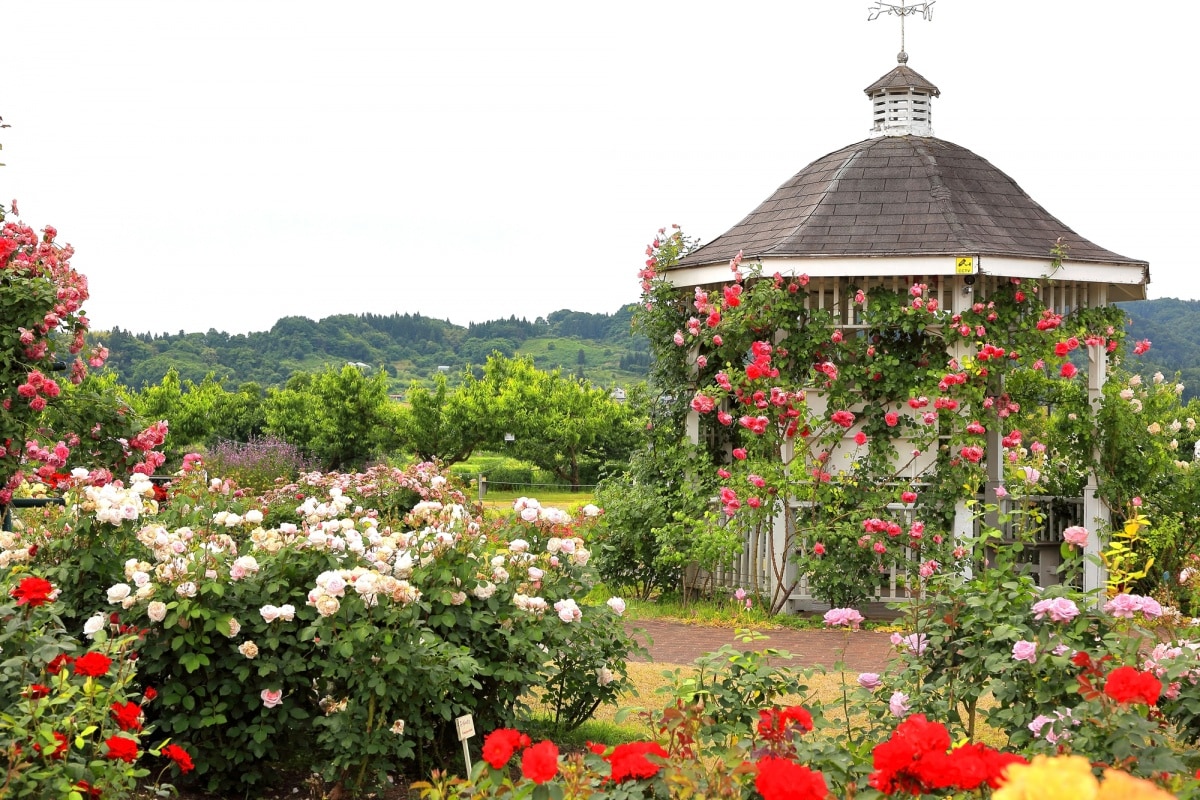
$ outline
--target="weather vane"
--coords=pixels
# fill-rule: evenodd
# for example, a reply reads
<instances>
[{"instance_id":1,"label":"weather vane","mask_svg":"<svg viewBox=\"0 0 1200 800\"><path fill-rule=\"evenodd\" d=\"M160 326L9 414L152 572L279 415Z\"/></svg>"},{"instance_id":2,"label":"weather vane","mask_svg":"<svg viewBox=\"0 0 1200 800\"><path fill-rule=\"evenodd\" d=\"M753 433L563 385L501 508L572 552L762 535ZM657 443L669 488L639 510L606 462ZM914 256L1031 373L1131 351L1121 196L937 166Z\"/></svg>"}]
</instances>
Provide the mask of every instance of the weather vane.
<instances>
[{"instance_id":1,"label":"weather vane","mask_svg":"<svg viewBox=\"0 0 1200 800\"><path fill-rule=\"evenodd\" d=\"M876 0L875 4L868 8L869 14L868 21L872 21L885 14L899 16L901 25L901 48L897 60L902 64L907 62L907 54L905 50L905 17L919 13L927 22L932 20L932 7L937 0L931 0L907 6L904 0L898 4Z\"/></svg>"}]
</instances>

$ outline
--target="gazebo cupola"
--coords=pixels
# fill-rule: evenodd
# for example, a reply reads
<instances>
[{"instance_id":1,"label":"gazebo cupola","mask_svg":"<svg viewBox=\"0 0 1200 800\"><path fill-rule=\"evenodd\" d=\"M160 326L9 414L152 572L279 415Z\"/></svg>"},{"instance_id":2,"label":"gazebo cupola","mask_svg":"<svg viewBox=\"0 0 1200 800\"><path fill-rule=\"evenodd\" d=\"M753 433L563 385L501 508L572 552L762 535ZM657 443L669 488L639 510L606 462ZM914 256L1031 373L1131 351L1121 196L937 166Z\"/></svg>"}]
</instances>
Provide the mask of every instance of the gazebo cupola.
<instances>
[{"instance_id":1,"label":"gazebo cupola","mask_svg":"<svg viewBox=\"0 0 1200 800\"><path fill-rule=\"evenodd\" d=\"M898 66L864 90L873 104L873 117L872 136L932 136L931 115L931 99L940 95L938 88L914 70L906 66L908 55L902 51L898 56Z\"/></svg>"}]
</instances>

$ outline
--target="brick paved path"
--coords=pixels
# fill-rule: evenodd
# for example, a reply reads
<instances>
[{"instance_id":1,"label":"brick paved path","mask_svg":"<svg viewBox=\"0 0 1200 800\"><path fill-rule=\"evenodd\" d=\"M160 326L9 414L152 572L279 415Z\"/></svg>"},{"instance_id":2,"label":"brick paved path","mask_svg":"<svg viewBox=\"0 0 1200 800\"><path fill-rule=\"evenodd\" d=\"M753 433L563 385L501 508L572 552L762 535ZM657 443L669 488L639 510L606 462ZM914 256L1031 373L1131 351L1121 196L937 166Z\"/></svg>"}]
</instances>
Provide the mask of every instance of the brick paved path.
<instances>
[{"instance_id":1,"label":"brick paved path","mask_svg":"<svg viewBox=\"0 0 1200 800\"><path fill-rule=\"evenodd\" d=\"M768 647L788 651L793 657L791 664L798 666L823 666L830 669L838 661L844 661L848 670L858 672L884 672L893 649L889 639L890 634L872 631L852 631L816 629L812 630L783 629L764 631L768 639L747 644L735 639L734 629L658 620L638 620L630 623L630 628L642 628L651 641L648 650L654 663L689 664L700 655L715 650L728 643L741 650L760 650ZM645 644L646 636L638 638Z\"/></svg>"}]
</instances>

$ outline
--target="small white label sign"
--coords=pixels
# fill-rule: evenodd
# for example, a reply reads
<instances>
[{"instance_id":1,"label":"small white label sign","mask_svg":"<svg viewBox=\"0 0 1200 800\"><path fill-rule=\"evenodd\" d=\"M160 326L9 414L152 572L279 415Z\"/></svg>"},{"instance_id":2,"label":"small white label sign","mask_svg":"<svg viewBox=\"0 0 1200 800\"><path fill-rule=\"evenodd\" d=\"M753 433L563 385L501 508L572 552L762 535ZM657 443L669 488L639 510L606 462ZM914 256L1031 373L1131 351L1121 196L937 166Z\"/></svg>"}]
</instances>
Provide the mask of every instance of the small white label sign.
<instances>
[{"instance_id":1,"label":"small white label sign","mask_svg":"<svg viewBox=\"0 0 1200 800\"><path fill-rule=\"evenodd\" d=\"M455 719L458 738L461 742L474 736L475 732L472 715L468 714Z\"/></svg>"}]
</instances>

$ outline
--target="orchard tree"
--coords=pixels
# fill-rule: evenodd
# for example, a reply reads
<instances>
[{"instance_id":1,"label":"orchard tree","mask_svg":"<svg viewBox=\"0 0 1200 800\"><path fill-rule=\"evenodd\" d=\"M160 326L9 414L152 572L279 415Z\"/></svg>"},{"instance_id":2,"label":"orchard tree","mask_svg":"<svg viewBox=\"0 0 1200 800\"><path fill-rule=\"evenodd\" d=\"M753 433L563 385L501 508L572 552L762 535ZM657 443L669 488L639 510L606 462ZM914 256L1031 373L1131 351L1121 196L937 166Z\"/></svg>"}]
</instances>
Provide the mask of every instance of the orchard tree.
<instances>
[{"instance_id":1,"label":"orchard tree","mask_svg":"<svg viewBox=\"0 0 1200 800\"><path fill-rule=\"evenodd\" d=\"M381 368L368 375L364 369L348 363L339 370L329 367L319 373L295 373L283 389L270 391L265 404L266 431L300 448L308 455L321 461L327 469L338 470L364 466L371 460L389 452L395 447L398 416L397 406L388 396L388 374Z\"/></svg>"},{"instance_id":2,"label":"orchard tree","mask_svg":"<svg viewBox=\"0 0 1200 800\"><path fill-rule=\"evenodd\" d=\"M537 369L528 357L510 358L494 355L488 359L483 380L494 399L496 418L503 434L512 434L513 440L505 446L514 456L527 461L575 487L581 486L585 475L595 475L607 463L626 460L636 445L641 427L635 409L614 400L608 391L577 378L564 376L560 371L546 372Z\"/></svg>"},{"instance_id":3,"label":"orchard tree","mask_svg":"<svg viewBox=\"0 0 1200 800\"><path fill-rule=\"evenodd\" d=\"M190 380L181 381L178 372L172 367L159 382L131 395L130 402L136 412L144 418L169 420L174 443L168 452L173 459L181 458L184 450L200 446L209 447L220 441L246 442L261 433L265 425L264 394L258 384L246 383L235 394L225 389L222 381L210 373L198 384Z\"/></svg>"},{"instance_id":4,"label":"orchard tree","mask_svg":"<svg viewBox=\"0 0 1200 800\"><path fill-rule=\"evenodd\" d=\"M452 389L443 373L435 374L432 390L414 381L407 395L408 405L401 407L398 413L397 434L403 448L411 449L421 461L438 461L448 466L468 459L477 447L495 441L497 433L494 397L487 391L487 387L469 369L464 372L462 384Z\"/></svg>"}]
</instances>

